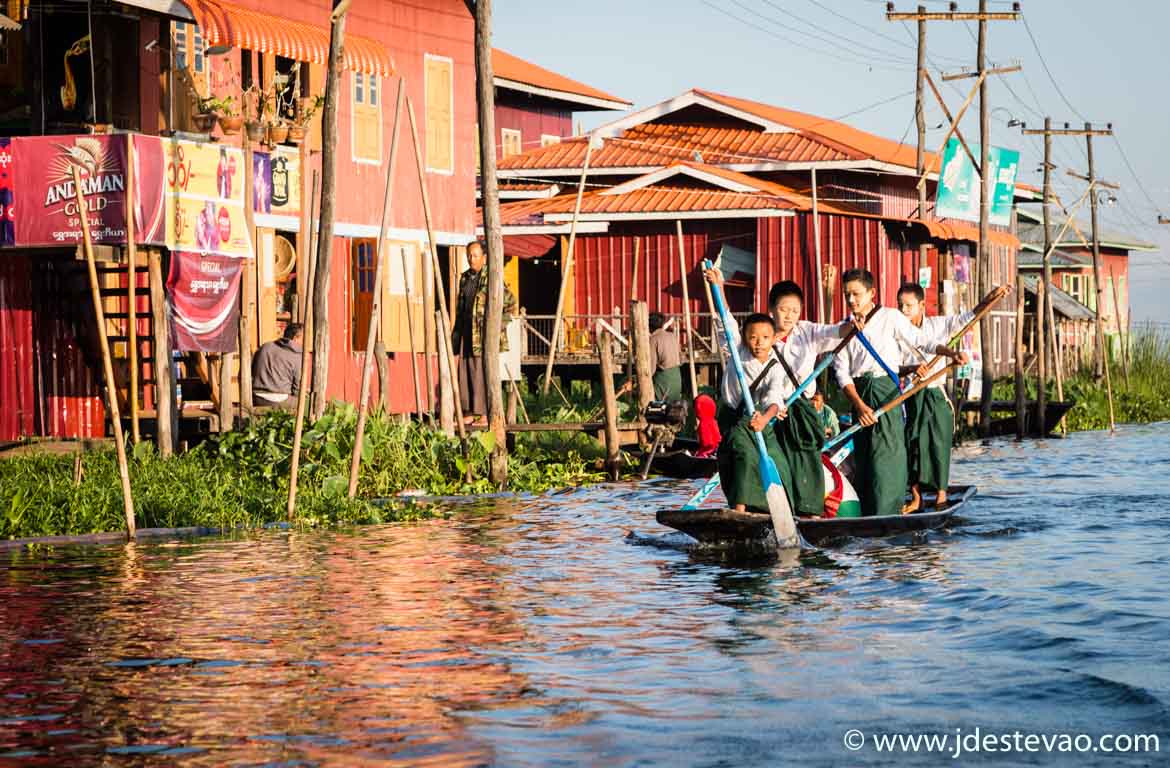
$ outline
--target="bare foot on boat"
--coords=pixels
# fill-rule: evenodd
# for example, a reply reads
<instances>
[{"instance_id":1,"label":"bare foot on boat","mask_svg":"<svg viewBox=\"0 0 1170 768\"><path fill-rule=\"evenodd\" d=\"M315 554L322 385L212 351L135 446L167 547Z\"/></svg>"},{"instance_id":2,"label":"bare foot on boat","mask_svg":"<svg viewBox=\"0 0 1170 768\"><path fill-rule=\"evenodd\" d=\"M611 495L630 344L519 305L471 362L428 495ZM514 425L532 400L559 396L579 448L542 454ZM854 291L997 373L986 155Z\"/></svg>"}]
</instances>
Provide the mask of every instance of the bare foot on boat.
<instances>
[{"instance_id":1,"label":"bare foot on boat","mask_svg":"<svg viewBox=\"0 0 1170 768\"><path fill-rule=\"evenodd\" d=\"M906 515L911 514L920 510L922 503L921 494L916 484L911 487L911 498L909 502L902 507L901 514Z\"/></svg>"}]
</instances>

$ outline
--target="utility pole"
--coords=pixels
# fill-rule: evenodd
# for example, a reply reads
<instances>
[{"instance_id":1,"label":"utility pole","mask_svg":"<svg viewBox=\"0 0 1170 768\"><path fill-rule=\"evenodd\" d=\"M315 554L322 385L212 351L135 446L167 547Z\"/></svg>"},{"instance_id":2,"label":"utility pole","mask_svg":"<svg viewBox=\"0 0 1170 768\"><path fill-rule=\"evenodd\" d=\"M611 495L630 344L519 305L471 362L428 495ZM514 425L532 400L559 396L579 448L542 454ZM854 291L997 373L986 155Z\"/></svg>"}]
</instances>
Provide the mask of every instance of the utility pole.
<instances>
[{"instance_id":1,"label":"utility pole","mask_svg":"<svg viewBox=\"0 0 1170 768\"><path fill-rule=\"evenodd\" d=\"M927 22L924 17L927 11L925 5L919 5L917 9L918 18L917 23L918 34L917 45L917 64L915 116L917 130L916 175L921 180L925 174L925 151L926 129L924 110L924 84L926 73L926 42ZM917 188L918 194L918 221L926 221L926 184L919 184ZM928 246L925 237L919 246L919 268L928 261Z\"/></svg>"},{"instance_id":2,"label":"utility pole","mask_svg":"<svg viewBox=\"0 0 1170 768\"><path fill-rule=\"evenodd\" d=\"M1095 375L1099 381L1105 370L1104 357L1106 353L1104 345L1105 341L1102 319L1103 291L1102 269L1100 253L1098 225L1098 196L1095 187L1097 183L1095 173L1092 125L1085 122L1085 134L1090 192L1090 201L1094 284L1096 297L1095 304L1095 321L1097 340L1097 351L1095 355Z\"/></svg>"},{"instance_id":3,"label":"utility pole","mask_svg":"<svg viewBox=\"0 0 1170 768\"><path fill-rule=\"evenodd\" d=\"M1010 11L988 12L987 0L979 0L978 12L959 12L956 2L951 2L947 12L928 12L921 5L914 13L896 12L893 3L887 3L887 21L916 21L919 25L919 40L916 108L919 125L918 173L919 177L919 218L924 219L925 197L925 160L923 152L924 130L921 113L922 85L925 75L925 21L979 21L976 70L972 76L978 77L978 89L980 100L980 157L977 170L980 178L980 210L976 284L979 295L986 295L990 287L989 205L988 180L987 176L990 138L990 115L986 81L990 73L986 67L987 22L1001 20L1018 21L1021 4L1014 2ZM994 369L992 363L992 324L990 319L985 317L980 324L983 387L980 412L981 430L985 436L989 433ZM957 130L957 123L964 111L965 106L952 121L952 131ZM925 245L921 245L920 255L925 253ZM1014 67L1004 71L1014 71Z\"/></svg>"},{"instance_id":4,"label":"utility pole","mask_svg":"<svg viewBox=\"0 0 1170 768\"><path fill-rule=\"evenodd\" d=\"M495 438L489 461L489 476L496 488L503 488L507 481L507 452L505 414L501 388L501 364L499 346L496 340L508 332L502 321L504 298L504 255L497 183L494 115L495 109L491 45L492 0L477 0L469 5L475 20L475 62L477 79L477 100L481 165L481 181L488 284L483 353L487 392L488 426Z\"/></svg>"}]
</instances>

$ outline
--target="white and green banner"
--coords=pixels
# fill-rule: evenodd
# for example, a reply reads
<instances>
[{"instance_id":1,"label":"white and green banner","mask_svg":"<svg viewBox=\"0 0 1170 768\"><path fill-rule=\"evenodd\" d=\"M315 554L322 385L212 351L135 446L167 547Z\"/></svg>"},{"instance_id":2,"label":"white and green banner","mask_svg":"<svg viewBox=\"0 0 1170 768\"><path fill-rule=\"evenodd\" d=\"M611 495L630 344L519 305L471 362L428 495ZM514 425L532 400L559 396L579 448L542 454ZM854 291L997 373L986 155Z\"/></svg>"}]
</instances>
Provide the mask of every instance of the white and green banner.
<instances>
[{"instance_id":1,"label":"white and green banner","mask_svg":"<svg viewBox=\"0 0 1170 768\"><path fill-rule=\"evenodd\" d=\"M951 138L945 148L936 200L935 215L939 218L952 218L975 222L979 221L980 179L970 158L957 138ZM989 200L990 205L989 220L991 224L1005 226L1009 225L1014 196L1016 178L1020 152L992 146L989 150L989 178L994 181ZM978 157L981 151L980 144L971 144L971 150Z\"/></svg>"}]
</instances>

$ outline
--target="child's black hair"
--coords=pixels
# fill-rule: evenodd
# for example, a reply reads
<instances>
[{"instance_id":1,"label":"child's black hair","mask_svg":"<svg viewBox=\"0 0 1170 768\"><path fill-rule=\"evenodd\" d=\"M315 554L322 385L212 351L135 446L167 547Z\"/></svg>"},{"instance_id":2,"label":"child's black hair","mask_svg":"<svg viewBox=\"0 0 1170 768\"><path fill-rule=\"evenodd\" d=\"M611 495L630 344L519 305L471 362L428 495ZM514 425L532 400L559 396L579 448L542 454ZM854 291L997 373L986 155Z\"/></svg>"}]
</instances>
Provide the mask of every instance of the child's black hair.
<instances>
[{"instance_id":1,"label":"child's black hair","mask_svg":"<svg viewBox=\"0 0 1170 768\"><path fill-rule=\"evenodd\" d=\"M653 332L661 328L665 325L666 321L665 315L659 312L654 312L649 315L648 320L649 330Z\"/></svg>"},{"instance_id":2,"label":"child's black hair","mask_svg":"<svg viewBox=\"0 0 1170 768\"><path fill-rule=\"evenodd\" d=\"M749 327L756 324L768 324L774 332L776 330L775 323L770 315L762 313L752 313L745 318L742 325L742 332L745 337Z\"/></svg>"},{"instance_id":3,"label":"child's black hair","mask_svg":"<svg viewBox=\"0 0 1170 768\"><path fill-rule=\"evenodd\" d=\"M844 272L842 278L842 285L844 286L851 282L856 281L861 282L867 289L872 290L874 287L874 275L868 270L860 268L855 268Z\"/></svg>"},{"instance_id":4,"label":"child's black hair","mask_svg":"<svg viewBox=\"0 0 1170 768\"><path fill-rule=\"evenodd\" d=\"M925 291L918 283L907 282L900 287L897 294L899 298L904 294L910 294L916 297L919 302L924 302L925 298Z\"/></svg>"},{"instance_id":5,"label":"child's black hair","mask_svg":"<svg viewBox=\"0 0 1170 768\"><path fill-rule=\"evenodd\" d=\"M794 296L803 304L804 300L803 291L797 283L789 280L784 280L773 285L770 290L768 300L768 308L774 308L781 299L790 296Z\"/></svg>"}]
</instances>

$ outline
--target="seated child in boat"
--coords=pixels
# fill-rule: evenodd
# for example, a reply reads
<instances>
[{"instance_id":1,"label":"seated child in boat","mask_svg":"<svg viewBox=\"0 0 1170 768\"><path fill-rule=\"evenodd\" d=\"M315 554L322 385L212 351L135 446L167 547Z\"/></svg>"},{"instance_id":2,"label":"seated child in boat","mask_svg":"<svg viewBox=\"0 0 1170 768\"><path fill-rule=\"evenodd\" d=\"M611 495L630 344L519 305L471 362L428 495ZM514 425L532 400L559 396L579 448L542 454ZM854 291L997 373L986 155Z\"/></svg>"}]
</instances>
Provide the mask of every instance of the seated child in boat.
<instances>
[{"instance_id":1,"label":"seated child in boat","mask_svg":"<svg viewBox=\"0 0 1170 768\"><path fill-rule=\"evenodd\" d=\"M784 392L784 376L773 351L775 328L772 318L765 314L756 313L748 316L744 322L739 352L756 412L751 417L747 417L738 377L729 371L723 378L718 422L722 438L717 456L721 484L730 507L738 511L752 510L768 512L768 504L759 469L759 458L753 432L761 435L768 453L776 465L786 492L791 485L791 475L769 423L772 418L784 419L787 414L783 408ZM725 355L729 355L724 337L719 333Z\"/></svg>"},{"instance_id":2,"label":"seated child in boat","mask_svg":"<svg viewBox=\"0 0 1170 768\"><path fill-rule=\"evenodd\" d=\"M825 402L825 398L822 392L816 391L811 399L812 405L818 416L818 419L824 433L825 440L834 437L840 433L840 426L839 419L835 411Z\"/></svg>"}]
</instances>

